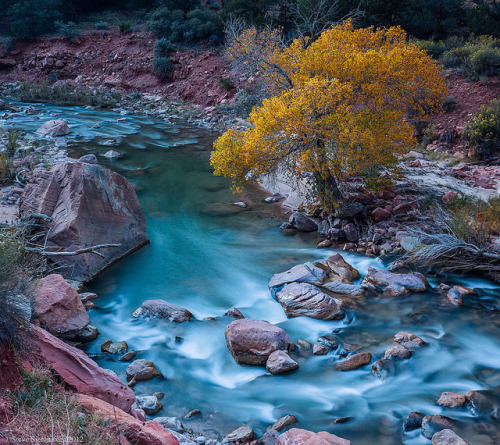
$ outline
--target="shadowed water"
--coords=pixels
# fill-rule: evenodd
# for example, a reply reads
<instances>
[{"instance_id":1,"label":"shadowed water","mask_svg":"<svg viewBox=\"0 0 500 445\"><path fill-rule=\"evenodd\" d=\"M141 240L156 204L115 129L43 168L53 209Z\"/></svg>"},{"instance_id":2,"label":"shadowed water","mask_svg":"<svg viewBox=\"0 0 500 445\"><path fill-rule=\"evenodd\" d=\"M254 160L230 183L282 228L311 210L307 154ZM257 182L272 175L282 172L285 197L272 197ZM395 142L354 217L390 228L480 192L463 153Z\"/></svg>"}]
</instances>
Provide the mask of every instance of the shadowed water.
<instances>
[{"instance_id":1,"label":"shadowed water","mask_svg":"<svg viewBox=\"0 0 500 445\"><path fill-rule=\"evenodd\" d=\"M273 300L267 288L271 276L302 262L325 258L332 251L316 249L316 234L285 236L278 230L279 222L266 214L267 204L257 203L252 211L226 216L212 216L203 211L206 204L237 201L227 180L213 176L209 163L209 151L213 137L205 131L182 124L173 126L146 117L126 116L124 121L117 121L121 116L108 112L43 106L40 122L22 115L12 120L17 127L32 131L39 127L51 111L67 119L74 132L68 140L72 157L87 153L103 154L111 148L124 154L123 158L111 162L100 156L100 162L121 173L135 186L146 215L150 244L106 271L88 288L101 296L95 302L100 309L89 310L91 320L101 333L98 340L85 346L88 352L100 352L100 344L107 340L126 340L130 348L141 351L138 357L153 361L166 378L137 383L134 389L138 395L149 395L156 391L165 392L164 408L158 415L182 417L192 409L200 409L203 415L183 420L184 425L212 437L226 434L242 424L250 425L259 434L282 415L295 414L303 428L319 431L325 430L364 445L429 444L417 431L407 434L402 433L402 421L410 411L447 415L463 422L459 431L473 444L499 444L498 425L487 417L474 416L469 409L449 409L434 404L443 391L463 392L475 389L491 389L500 385L500 350L499 285L477 278L449 278L449 282L475 287L478 295L465 300L465 307L453 308L434 291L397 298L371 296L360 300L343 321L321 321L304 318L287 319L280 305ZM232 320L222 314L236 306L247 317L261 318L277 324L287 331L292 341L303 339L313 342L321 335L334 332L345 347L361 347L378 359L392 343L392 336L405 329L420 336L429 344L407 360L398 362L396 375L383 381L371 374L370 367L343 373L333 369L339 355L296 357L301 368L291 375L272 376L263 368L236 365L225 346L224 329ZM151 319L134 319L131 314L144 300L158 298L188 308L198 320L179 324ZM344 257L364 275L369 267L387 267L379 260L342 252ZM119 362L117 355L98 359L100 365L114 371L124 380L127 363ZM118 139L118 147L106 147L101 143L110 138ZM262 200L262 194L251 193L253 199ZM437 279L431 279L432 286L440 283ZM101 129L91 129L96 122ZM342 424L334 421L344 417Z\"/></svg>"}]
</instances>

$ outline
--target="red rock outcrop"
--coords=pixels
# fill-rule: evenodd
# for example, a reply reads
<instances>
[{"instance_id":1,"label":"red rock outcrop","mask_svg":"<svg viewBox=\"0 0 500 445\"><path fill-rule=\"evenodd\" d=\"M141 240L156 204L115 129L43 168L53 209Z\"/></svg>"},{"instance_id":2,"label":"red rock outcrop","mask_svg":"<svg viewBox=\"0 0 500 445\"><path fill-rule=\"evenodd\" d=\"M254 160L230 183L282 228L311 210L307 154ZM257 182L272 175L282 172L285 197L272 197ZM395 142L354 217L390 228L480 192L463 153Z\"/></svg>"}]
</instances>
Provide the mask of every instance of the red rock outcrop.
<instances>
[{"instance_id":1,"label":"red rock outcrop","mask_svg":"<svg viewBox=\"0 0 500 445\"><path fill-rule=\"evenodd\" d=\"M76 290L59 274L52 274L45 277L39 281L33 293L34 299L34 313L43 328L56 336L64 338L73 338L90 323L90 318L84 307Z\"/></svg>"},{"instance_id":2,"label":"red rock outcrop","mask_svg":"<svg viewBox=\"0 0 500 445\"><path fill-rule=\"evenodd\" d=\"M41 328L33 327L33 347L35 355L57 374L58 374L68 387L80 393L95 397L111 404L125 411L129 411L135 400L134 392L116 377L100 367L82 351L65 343Z\"/></svg>"},{"instance_id":3,"label":"red rock outcrop","mask_svg":"<svg viewBox=\"0 0 500 445\"><path fill-rule=\"evenodd\" d=\"M33 213L41 213L54 218L47 224L49 229L47 248L54 251L74 251L102 244L120 244L120 247L109 247L98 250L102 257L91 252L72 256L50 256L51 260L59 266L62 274L73 279L81 281L89 281L110 265L149 242L146 233L145 217L133 187L125 178L100 165L75 162L56 165L48 170L36 172L26 187L20 201L20 217L27 216Z\"/></svg>"},{"instance_id":4,"label":"red rock outcrop","mask_svg":"<svg viewBox=\"0 0 500 445\"><path fill-rule=\"evenodd\" d=\"M90 411L96 412L102 417L118 427L121 433L131 443L138 445L179 445L178 440L155 420L143 422L121 410L97 398L82 394L77 394L76 396L79 403Z\"/></svg>"},{"instance_id":5,"label":"red rock outcrop","mask_svg":"<svg viewBox=\"0 0 500 445\"><path fill-rule=\"evenodd\" d=\"M298 428L294 428L280 435L275 445L347 445L351 445L350 441L326 432L322 432L316 433Z\"/></svg>"}]
</instances>

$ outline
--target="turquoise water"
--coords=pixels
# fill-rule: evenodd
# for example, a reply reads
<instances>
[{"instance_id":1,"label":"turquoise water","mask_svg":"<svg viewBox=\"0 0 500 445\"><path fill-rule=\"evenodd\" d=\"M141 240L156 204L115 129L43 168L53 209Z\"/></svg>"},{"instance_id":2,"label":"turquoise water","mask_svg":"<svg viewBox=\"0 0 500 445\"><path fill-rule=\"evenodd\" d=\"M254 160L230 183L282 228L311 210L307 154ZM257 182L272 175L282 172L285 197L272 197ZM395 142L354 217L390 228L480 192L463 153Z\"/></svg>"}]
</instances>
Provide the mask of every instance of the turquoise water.
<instances>
[{"instance_id":1,"label":"turquoise water","mask_svg":"<svg viewBox=\"0 0 500 445\"><path fill-rule=\"evenodd\" d=\"M100 156L100 162L121 173L135 186L146 215L150 244L104 272L89 288L101 296L95 302L99 308L90 311L91 322L102 332L96 341L85 346L88 352L100 352L100 344L107 340L126 340L130 348L141 351L138 357L153 361L166 378L138 383L133 389L141 396L164 391L163 410L157 415L182 417L192 409L200 409L203 415L183 420L184 425L212 437L223 436L242 424L250 425L259 434L282 415L295 414L302 427L316 431L325 430L352 440L354 444L429 444L417 431L403 435L401 427L404 417L411 411L421 411L427 414L444 414L462 421L461 433L473 444L500 444L497 424L486 418L473 416L469 409L455 410L439 407L435 403L442 391L464 392L475 389L490 389L500 386L500 349L499 286L479 278L458 279L450 277L451 281L474 287L479 293L460 308L451 307L434 292L397 298L370 296L348 311L347 317L340 321L322 321L305 318L287 319L280 305L273 300L267 288L271 276L302 262L325 258L332 251L316 249L316 234L285 236L278 230L280 220L271 216L281 212L277 204L263 204L264 193L250 190L243 199L252 201L252 210L233 215L213 216L205 211L210 203L231 203L242 199L232 194L227 180L213 176L209 163L209 151L214 134L182 123L170 125L156 119L69 107L38 106L40 121L22 115L6 122L30 131L36 130L51 112L67 119L74 132L68 139L70 153L74 158L86 153L101 155L111 148L124 154L124 158L109 161ZM369 367L341 374L333 369L339 355L295 357L300 364L300 370L287 376L271 376L262 368L236 365L226 347L223 328L233 320L222 314L235 306L247 317L261 318L280 325L294 342L302 338L314 343L318 336L334 332L345 346L358 344L377 358L391 345L393 335L401 330L408 330L422 337L428 344L409 359L398 363L396 376L382 381L373 376ZM196 321L179 324L149 319L134 319L131 314L145 299L160 298L187 308L195 315ZM386 267L380 260L342 253L364 276L369 266ZM98 359L99 365L113 370L124 380L127 363L119 362L118 355ZM118 140L118 146L110 147L101 144L110 137ZM344 423L335 423L337 418L348 418ZM431 278L432 285L439 284L438 278ZM99 122L101 129L90 128Z\"/></svg>"}]
</instances>

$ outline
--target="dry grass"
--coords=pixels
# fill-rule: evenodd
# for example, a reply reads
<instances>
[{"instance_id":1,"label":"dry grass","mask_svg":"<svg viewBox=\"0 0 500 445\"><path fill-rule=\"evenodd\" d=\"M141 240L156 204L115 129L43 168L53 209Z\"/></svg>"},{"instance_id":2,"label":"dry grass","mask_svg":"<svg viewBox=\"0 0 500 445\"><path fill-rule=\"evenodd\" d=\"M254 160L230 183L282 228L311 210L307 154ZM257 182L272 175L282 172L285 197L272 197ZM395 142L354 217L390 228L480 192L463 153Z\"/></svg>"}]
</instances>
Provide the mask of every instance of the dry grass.
<instances>
[{"instance_id":1,"label":"dry grass","mask_svg":"<svg viewBox=\"0 0 500 445\"><path fill-rule=\"evenodd\" d=\"M32 437L43 443L49 443L65 445L75 444L96 445L107 445L119 443L118 432L109 422L104 420L94 413L89 413L79 404L74 396L55 383L54 377L48 369L41 367L36 367L31 373L23 372L23 377L25 388L5 396L12 402L14 414L7 424L0 427L0 437L5 437L13 443L35 443L30 441Z\"/></svg>"}]
</instances>

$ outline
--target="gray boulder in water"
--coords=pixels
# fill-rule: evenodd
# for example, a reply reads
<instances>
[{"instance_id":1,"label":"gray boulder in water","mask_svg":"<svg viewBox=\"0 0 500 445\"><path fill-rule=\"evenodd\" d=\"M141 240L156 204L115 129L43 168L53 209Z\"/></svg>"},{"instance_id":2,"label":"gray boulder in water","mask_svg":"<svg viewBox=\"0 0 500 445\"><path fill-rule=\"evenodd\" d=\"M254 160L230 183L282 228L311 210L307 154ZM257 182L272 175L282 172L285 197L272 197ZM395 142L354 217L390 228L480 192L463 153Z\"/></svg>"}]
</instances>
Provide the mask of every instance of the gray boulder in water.
<instances>
[{"instance_id":1,"label":"gray boulder in water","mask_svg":"<svg viewBox=\"0 0 500 445\"><path fill-rule=\"evenodd\" d=\"M152 300L147 300L142 303L141 307L135 310L132 315L137 318L143 316L148 316L160 318L165 318L175 322L182 322L189 321L193 316L191 312L186 309L176 305L172 304L160 299L156 299Z\"/></svg>"},{"instance_id":2,"label":"gray boulder in water","mask_svg":"<svg viewBox=\"0 0 500 445\"><path fill-rule=\"evenodd\" d=\"M308 232L317 231L318 227L315 221L303 214L299 212L293 212L289 219L289 223L293 229L294 228L299 231Z\"/></svg>"},{"instance_id":3,"label":"gray boulder in water","mask_svg":"<svg viewBox=\"0 0 500 445\"><path fill-rule=\"evenodd\" d=\"M416 292L425 292L429 284L424 276L420 273L415 272L411 273L402 273L400 274L381 269L369 268L368 273L363 280L362 284L371 285L382 289L385 294L393 296L400 296Z\"/></svg>"},{"instance_id":4,"label":"gray boulder in water","mask_svg":"<svg viewBox=\"0 0 500 445\"><path fill-rule=\"evenodd\" d=\"M307 263L295 266L287 271L273 275L268 287L279 287L285 284L295 282L315 284L320 285L326 276L326 272L309 261Z\"/></svg>"}]
</instances>

